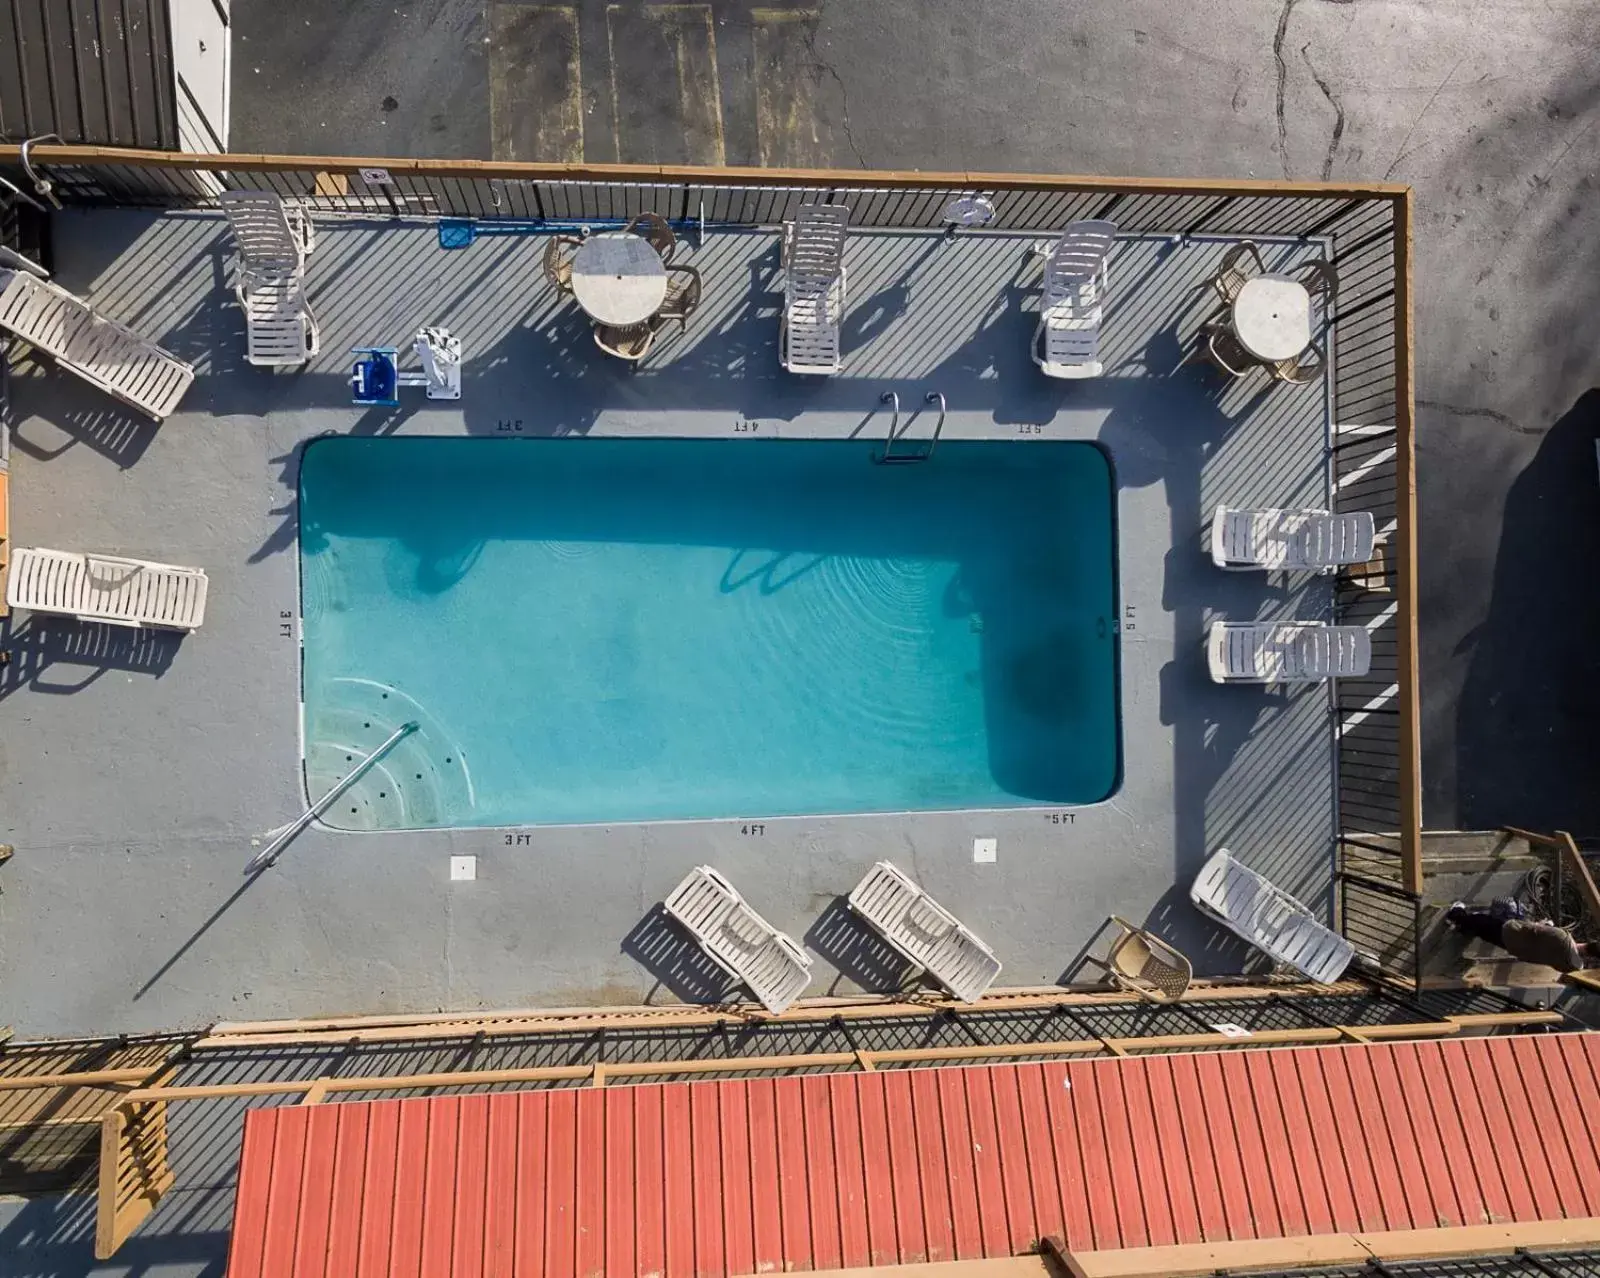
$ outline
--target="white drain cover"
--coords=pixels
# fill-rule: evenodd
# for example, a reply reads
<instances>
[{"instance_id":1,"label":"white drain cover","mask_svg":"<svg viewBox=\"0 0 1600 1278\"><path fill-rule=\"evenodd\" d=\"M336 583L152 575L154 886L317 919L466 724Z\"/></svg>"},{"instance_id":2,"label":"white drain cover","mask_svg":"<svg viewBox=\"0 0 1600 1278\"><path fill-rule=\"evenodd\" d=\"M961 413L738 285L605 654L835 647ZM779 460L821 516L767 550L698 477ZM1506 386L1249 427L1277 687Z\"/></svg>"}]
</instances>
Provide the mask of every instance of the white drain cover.
<instances>
[{"instance_id":1,"label":"white drain cover","mask_svg":"<svg viewBox=\"0 0 1600 1278\"><path fill-rule=\"evenodd\" d=\"M476 877L476 856L471 855L450 856L450 881L474 881Z\"/></svg>"}]
</instances>

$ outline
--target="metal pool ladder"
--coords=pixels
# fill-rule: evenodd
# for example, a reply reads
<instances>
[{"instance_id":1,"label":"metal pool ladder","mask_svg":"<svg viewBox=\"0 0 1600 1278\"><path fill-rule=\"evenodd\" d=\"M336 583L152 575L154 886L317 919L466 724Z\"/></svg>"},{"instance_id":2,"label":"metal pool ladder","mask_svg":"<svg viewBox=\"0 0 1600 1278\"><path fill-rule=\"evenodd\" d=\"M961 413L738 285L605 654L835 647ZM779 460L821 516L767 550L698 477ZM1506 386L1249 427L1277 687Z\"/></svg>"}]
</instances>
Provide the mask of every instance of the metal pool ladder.
<instances>
[{"instance_id":1,"label":"metal pool ladder","mask_svg":"<svg viewBox=\"0 0 1600 1278\"><path fill-rule=\"evenodd\" d=\"M879 464L899 464L926 461L932 457L945 422L947 408L945 396L937 390L926 393L924 403L937 403L939 407L939 416L933 433L923 448L918 448L915 441L907 445L906 449L896 456L893 451L896 442L904 439L904 430L908 429L913 418L908 420L903 430L900 425L900 407L897 392L885 391L881 397L881 402L893 404L893 415L883 451L872 459Z\"/></svg>"}]
</instances>

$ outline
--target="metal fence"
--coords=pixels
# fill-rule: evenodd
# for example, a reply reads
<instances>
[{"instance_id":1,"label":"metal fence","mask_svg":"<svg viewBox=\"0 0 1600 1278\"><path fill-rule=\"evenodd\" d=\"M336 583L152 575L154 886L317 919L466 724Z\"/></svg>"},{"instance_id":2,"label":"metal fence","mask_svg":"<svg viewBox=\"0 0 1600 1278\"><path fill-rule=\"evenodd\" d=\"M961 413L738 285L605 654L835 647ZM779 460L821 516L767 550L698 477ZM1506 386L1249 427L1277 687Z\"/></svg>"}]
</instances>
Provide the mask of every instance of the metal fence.
<instances>
[{"instance_id":1,"label":"metal fence","mask_svg":"<svg viewBox=\"0 0 1600 1278\"><path fill-rule=\"evenodd\" d=\"M1359 1266L1314 1267L1266 1271L1254 1270L1261 1278L1593 1278L1600 1273L1600 1250L1535 1251L1519 1248L1510 1254L1398 1261L1382 1261L1375 1258Z\"/></svg>"},{"instance_id":2,"label":"metal fence","mask_svg":"<svg viewBox=\"0 0 1600 1278\"><path fill-rule=\"evenodd\" d=\"M1340 844L1381 833L1398 860L1397 887L1415 897L1421 886L1414 495L1410 329L1410 209L1408 188L1397 186L913 173L536 165L460 161L201 155L40 146L25 159L16 148L0 148L0 172L41 202L181 210L205 206L223 189L264 189L304 202L325 215L394 218L520 219L543 223L616 221L647 210L706 225L774 226L807 202L848 202L853 226L932 232L945 230L951 202L965 197L986 202L994 230L1049 232L1077 218L1109 217L1126 233L1320 239L1339 275L1339 288L1329 330L1335 432L1330 477L1336 510L1372 512L1381 536L1380 560L1340 582L1336 619L1371 630L1375 661L1367 679L1340 681L1337 691Z\"/></svg>"}]
</instances>

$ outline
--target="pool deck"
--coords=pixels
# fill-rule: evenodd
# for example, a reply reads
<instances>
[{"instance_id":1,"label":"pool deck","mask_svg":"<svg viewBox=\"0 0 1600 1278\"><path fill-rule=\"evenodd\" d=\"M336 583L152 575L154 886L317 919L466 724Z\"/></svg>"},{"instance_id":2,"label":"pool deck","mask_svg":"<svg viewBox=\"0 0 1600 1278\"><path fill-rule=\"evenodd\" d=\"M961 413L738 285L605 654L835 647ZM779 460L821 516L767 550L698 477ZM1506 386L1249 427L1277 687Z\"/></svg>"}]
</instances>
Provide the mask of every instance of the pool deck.
<instances>
[{"instance_id":1,"label":"pool deck","mask_svg":"<svg viewBox=\"0 0 1600 1278\"><path fill-rule=\"evenodd\" d=\"M1327 394L1251 376L1229 385L1200 363L1177 367L1215 301L1202 285L1228 241L1123 240L1114 259L1103 378L1070 384L1045 380L1028 359L1039 273L1030 235L853 232L843 375L793 378L777 366L778 235L717 229L683 258L701 269L708 293L688 329L633 370L597 351L582 315L543 282L540 236L499 237L445 253L431 227L320 218L308 285L322 328L322 355L303 371L275 374L245 364L243 322L228 286L228 237L217 217L76 210L55 217L57 279L198 367L182 411L155 427L69 376L23 367L11 381L13 544L95 550L205 567L211 583L205 628L188 638L21 615L9 618L0 682L0 839L16 846L0 895L0 1019L23 1037L170 1028L226 1019L717 998L725 986L660 913L658 903L691 865L716 865L764 915L817 954L811 994L896 986L904 974L859 933L840 901L874 860L893 859L990 943L1005 965L1002 986L1058 981L1109 913L1149 923L1210 972L1238 971L1251 957L1192 912L1186 886L1206 854L1223 845L1320 910L1329 907L1335 799L1332 720L1327 689L1218 688L1207 678L1200 639L1211 619L1329 618L1328 580L1215 570L1201 538L1215 504L1321 505L1327 501ZM300 446L321 434L644 435L762 439L883 436L885 390L912 412L931 389L947 397L946 439L1096 439L1111 455L1117 486L1123 784L1112 800L1091 807L673 823L353 834L307 829L266 874L243 876L250 855L307 805L300 767L296 489ZM465 345L464 399L445 405L412 390L395 411L349 404L349 347L407 344L421 323L446 325ZM1266 243L1269 266L1317 255L1320 246ZM476 855L477 881L450 882L449 857ZM998 840L994 864L974 864L974 838Z\"/></svg>"}]
</instances>

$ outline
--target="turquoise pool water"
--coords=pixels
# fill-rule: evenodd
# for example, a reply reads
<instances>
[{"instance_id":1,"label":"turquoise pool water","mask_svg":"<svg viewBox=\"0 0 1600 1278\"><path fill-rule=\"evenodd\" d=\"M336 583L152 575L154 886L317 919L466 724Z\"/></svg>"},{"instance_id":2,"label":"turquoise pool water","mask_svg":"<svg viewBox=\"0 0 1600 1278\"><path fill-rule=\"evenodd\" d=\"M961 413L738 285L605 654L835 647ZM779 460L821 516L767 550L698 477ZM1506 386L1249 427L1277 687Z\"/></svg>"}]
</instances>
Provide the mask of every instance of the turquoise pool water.
<instances>
[{"instance_id":1,"label":"turquoise pool water","mask_svg":"<svg viewBox=\"0 0 1600 1278\"><path fill-rule=\"evenodd\" d=\"M1118 780L1112 481L1106 456L1091 443L942 443L930 462L881 467L864 441L329 438L306 448L300 478L304 728L307 787L316 798L404 721L420 725L324 815L330 825L352 829L522 825L1090 803L1108 797Z\"/></svg>"}]
</instances>

